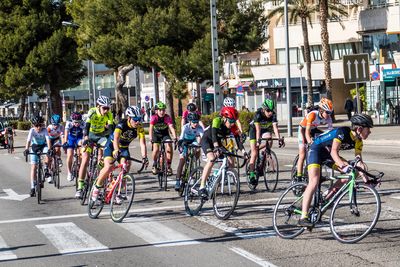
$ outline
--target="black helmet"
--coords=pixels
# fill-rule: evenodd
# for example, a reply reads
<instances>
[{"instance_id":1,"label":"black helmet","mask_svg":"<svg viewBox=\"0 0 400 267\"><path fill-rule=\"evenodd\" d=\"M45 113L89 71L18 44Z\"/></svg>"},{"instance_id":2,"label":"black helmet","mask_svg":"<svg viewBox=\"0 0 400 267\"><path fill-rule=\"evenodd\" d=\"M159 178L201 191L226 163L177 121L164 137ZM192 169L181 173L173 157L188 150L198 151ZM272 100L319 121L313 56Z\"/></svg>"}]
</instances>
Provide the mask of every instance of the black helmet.
<instances>
[{"instance_id":1,"label":"black helmet","mask_svg":"<svg viewBox=\"0 0 400 267\"><path fill-rule=\"evenodd\" d=\"M352 124L352 126L358 126L372 128L373 126L373 122L372 118L368 115L364 114L356 114L350 118L350 120Z\"/></svg>"},{"instance_id":2,"label":"black helmet","mask_svg":"<svg viewBox=\"0 0 400 267\"><path fill-rule=\"evenodd\" d=\"M39 116L35 116L31 119L31 123L34 125L38 125L44 123L44 121L43 117Z\"/></svg>"},{"instance_id":3,"label":"black helmet","mask_svg":"<svg viewBox=\"0 0 400 267\"><path fill-rule=\"evenodd\" d=\"M187 106L187 110L190 112L193 112L197 110L197 106L193 103L189 103Z\"/></svg>"},{"instance_id":4,"label":"black helmet","mask_svg":"<svg viewBox=\"0 0 400 267\"><path fill-rule=\"evenodd\" d=\"M187 118L189 122L194 121L199 121L200 118L198 114L196 113L189 113Z\"/></svg>"}]
</instances>

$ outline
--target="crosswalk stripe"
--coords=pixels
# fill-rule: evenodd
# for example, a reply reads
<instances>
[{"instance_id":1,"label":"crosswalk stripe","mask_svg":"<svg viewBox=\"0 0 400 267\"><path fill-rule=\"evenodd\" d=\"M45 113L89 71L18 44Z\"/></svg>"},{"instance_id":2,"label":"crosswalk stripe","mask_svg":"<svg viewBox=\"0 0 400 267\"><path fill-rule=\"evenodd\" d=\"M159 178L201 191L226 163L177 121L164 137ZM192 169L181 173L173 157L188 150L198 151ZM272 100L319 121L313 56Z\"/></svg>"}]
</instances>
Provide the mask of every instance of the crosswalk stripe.
<instances>
[{"instance_id":1,"label":"crosswalk stripe","mask_svg":"<svg viewBox=\"0 0 400 267\"><path fill-rule=\"evenodd\" d=\"M50 241L58 250L62 254L72 254L89 253L111 251L105 246L71 222L65 222L67 223L44 224L36 226Z\"/></svg>"},{"instance_id":2,"label":"crosswalk stripe","mask_svg":"<svg viewBox=\"0 0 400 267\"><path fill-rule=\"evenodd\" d=\"M17 257L7 245L4 239L0 236L0 261L5 260L17 259Z\"/></svg>"},{"instance_id":3,"label":"crosswalk stripe","mask_svg":"<svg viewBox=\"0 0 400 267\"><path fill-rule=\"evenodd\" d=\"M122 227L130 232L135 235L144 240L148 243L153 245L156 247L177 246L188 245L200 244L200 242L193 240L193 239L158 222L153 221L149 220L131 219L124 219L124 223L118 225Z\"/></svg>"}]
</instances>

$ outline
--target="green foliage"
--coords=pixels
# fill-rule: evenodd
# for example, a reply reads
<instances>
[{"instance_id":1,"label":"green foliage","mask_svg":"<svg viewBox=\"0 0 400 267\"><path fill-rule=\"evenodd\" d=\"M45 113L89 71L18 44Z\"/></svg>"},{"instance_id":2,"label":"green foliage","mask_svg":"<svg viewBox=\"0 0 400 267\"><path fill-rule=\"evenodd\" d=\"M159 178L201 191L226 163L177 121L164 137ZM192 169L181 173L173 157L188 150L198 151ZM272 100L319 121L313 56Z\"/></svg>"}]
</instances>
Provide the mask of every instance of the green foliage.
<instances>
[{"instance_id":1,"label":"green foliage","mask_svg":"<svg viewBox=\"0 0 400 267\"><path fill-rule=\"evenodd\" d=\"M17 128L19 130L29 130L31 127L31 123L28 121L18 121Z\"/></svg>"},{"instance_id":2,"label":"green foliage","mask_svg":"<svg viewBox=\"0 0 400 267\"><path fill-rule=\"evenodd\" d=\"M12 120L8 122L8 126L10 126L14 129L17 129L18 125L18 120Z\"/></svg>"},{"instance_id":3,"label":"green foliage","mask_svg":"<svg viewBox=\"0 0 400 267\"><path fill-rule=\"evenodd\" d=\"M365 111L366 106L367 108L366 93L365 86L363 86L359 87L360 102L361 100L362 102L362 106ZM354 88L350 90L350 94L352 97L353 100L356 95L356 88Z\"/></svg>"},{"instance_id":4,"label":"green foliage","mask_svg":"<svg viewBox=\"0 0 400 267\"><path fill-rule=\"evenodd\" d=\"M246 133L248 132L250 123L253 119L255 114L254 112L240 111L239 114L239 119L241 123L243 132Z\"/></svg>"},{"instance_id":5,"label":"green foliage","mask_svg":"<svg viewBox=\"0 0 400 267\"><path fill-rule=\"evenodd\" d=\"M179 136L181 132L181 118L183 117L179 116L176 116L175 119L174 124L177 136Z\"/></svg>"},{"instance_id":6,"label":"green foliage","mask_svg":"<svg viewBox=\"0 0 400 267\"><path fill-rule=\"evenodd\" d=\"M201 120L203 123L205 127L207 127L211 125L213 119L217 116L218 116L219 112L215 112L208 115L203 115L201 116Z\"/></svg>"}]
</instances>

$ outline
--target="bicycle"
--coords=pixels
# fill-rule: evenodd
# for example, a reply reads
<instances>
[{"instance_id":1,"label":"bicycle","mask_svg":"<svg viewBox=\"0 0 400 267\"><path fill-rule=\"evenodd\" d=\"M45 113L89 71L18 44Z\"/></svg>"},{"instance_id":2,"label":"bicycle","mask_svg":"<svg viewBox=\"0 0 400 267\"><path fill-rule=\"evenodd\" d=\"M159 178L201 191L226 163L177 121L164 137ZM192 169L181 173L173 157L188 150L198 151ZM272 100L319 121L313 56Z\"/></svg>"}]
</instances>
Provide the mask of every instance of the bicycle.
<instances>
[{"instance_id":1,"label":"bicycle","mask_svg":"<svg viewBox=\"0 0 400 267\"><path fill-rule=\"evenodd\" d=\"M60 171L61 173L60 164L61 160L59 156L57 155L56 154L55 148L58 147L62 147L62 145L58 144L54 144L50 150L51 158L51 163L49 167L49 169L51 176L52 181L54 185L57 189L60 189Z\"/></svg>"},{"instance_id":2,"label":"bicycle","mask_svg":"<svg viewBox=\"0 0 400 267\"><path fill-rule=\"evenodd\" d=\"M12 128L11 127L7 127L5 130L7 135L6 142L7 147L7 151L10 155L11 154L14 152L14 132Z\"/></svg>"},{"instance_id":3,"label":"bicycle","mask_svg":"<svg viewBox=\"0 0 400 267\"><path fill-rule=\"evenodd\" d=\"M263 176L266 189L270 192L274 192L276 188L278 182L279 176L279 163L276 155L274 151L272 151L269 145L269 141L276 140L280 140L277 138L259 138L260 142L265 141L264 145L260 144L258 151L258 156L254 168L256 176L256 180L254 184L250 183L249 170L249 160L247 163L246 170L247 176L246 174L247 182L248 186L251 191L255 191L255 190L258 185L259 180L260 176ZM251 155L251 150L248 154Z\"/></svg>"},{"instance_id":4,"label":"bicycle","mask_svg":"<svg viewBox=\"0 0 400 267\"><path fill-rule=\"evenodd\" d=\"M228 156L244 158L243 157L226 151L222 151L223 159L217 159L213 162L221 162L221 166L217 169L213 169L211 174L207 180L206 187L208 194L212 198L214 214L218 219L225 220L229 218L233 212L238 202L240 190L240 180L237 171L233 168L228 168ZM198 167L193 170L186 185L184 195L184 203L187 214L194 216L198 215L204 204L207 200L203 199L199 194L200 183L201 181L201 176L203 172L203 167Z\"/></svg>"},{"instance_id":5,"label":"bicycle","mask_svg":"<svg viewBox=\"0 0 400 267\"><path fill-rule=\"evenodd\" d=\"M135 162L142 163L142 171L147 163L143 163L142 161L129 157L122 163L114 163L113 169L108 178L104 187L100 189L99 195L95 201L91 198L93 191L96 186L96 182L94 182L91 188L88 203L88 214L90 218L94 219L98 217L102 210L105 204L110 206L110 216L114 222L122 222L128 213L132 204L135 191L135 180L133 175L127 172L127 160L130 160ZM113 170L121 169L117 175L113 175Z\"/></svg>"},{"instance_id":6,"label":"bicycle","mask_svg":"<svg viewBox=\"0 0 400 267\"><path fill-rule=\"evenodd\" d=\"M178 195L182 197L184 193L185 188L189 178L192 171L193 170L199 166L200 166L200 157L201 156L197 157L196 153L201 146L197 144L185 144L186 147L187 145L187 152L185 158L185 167L182 174L181 179L181 183L180 187L178 191Z\"/></svg>"},{"instance_id":7,"label":"bicycle","mask_svg":"<svg viewBox=\"0 0 400 267\"><path fill-rule=\"evenodd\" d=\"M235 138L232 133L228 138L226 138L224 147L230 152L235 154L237 155L239 150L235 145ZM237 169L237 171L240 178L240 169L244 167L248 161L250 159L247 157L239 158L235 157L234 160L234 165ZM240 141L243 145L244 144L247 137L246 133L239 136L239 143ZM241 158L242 160L242 161L240 160Z\"/></svg>"},{"instance_id":8,"label":"bicycle","mask_svg":"<svg viewBox=\"0 0 400 267\"><path fill-rule=\"evenodd\" d=\"M168 165L166 159L167 159L166 155L166 151L165 144L172 144L172 143L176 144L176 142L172 140L168 139L166 140L161 141L160 145L160 149L159 156L157 162L156 169L158 170L157 179L158 177L159 187L160 189L164 189L164 191L167 191L168 170Z\"/></svg>"},{"instance_id":9,"label":"bicycle","mask_svg":"<svg viewBox=\"0 0 400 267\"><path fill-rule=\"evenodd\" d=\"M47 154L43 153L43 148L41 149L36 150L36 152L32 152L26 153L25 157L25 161L28 162L28 155L35 155L38 157L39 161L37 165L35 176L36 180L35 187L35 192L37 199L38 204L41 204L42 196L42 188L44 187L45 179L44 165L42 163L42 156Z\"/></svg>"},{"instance_id":10,"label":"bicycle","mask_svg":"<svg viewBox=\"0 0 400 267\"><path fill-rule=\"evenodd\" d=\"M80 157L79 148L82 146L78 145L74 147L73 157L73 161L71 169L72 180L75 180L75 188L77 191L78 187L78 180L79 172L81 161Z\"/></svg>"},{"instance_id":11,"label":"bicycle","mask_svg":"<svg viewBox=\"0 0 400 267\"><path fill-rule=\"evenodd\" d=\"M97 177L99 172L98 167L98 149L102 149L102 146L98 143L92 142L88 145L92 147L92 153L91 153L87 171L87 173L80 201L80 204L83 205L85 204L87 198L94 181Z\"/></svg>"},{"instance_id":12,"label":"bicycle","mask_svg":"<svg viewBox=\"0 0 400 267\"><path fill-rule=\"evenodd\" d=\"M313 202L309 210L309 217L314 226L309 229L311 231L313 227L320 222L326 211L332 206L332 210L329 219L330 229L335 239L343 243L355 243L361 240L373 230L379 218L381 207L381 203L379 195L374 187L380 183L384 173L380 171L375 175L357 166L360 159L356 158L355 160L350 162L351 170L350 174L341 174L326 178L322 177L313 198ZM293 193L294 189L303 193L307 185L304 181L289 186L279 198L273 212L273 227L277 235L285 239L293 239L302 233L306 229L296 225L302 213L302 202L303 196L296 197ZM348 181L329 199L325 200L321 191L321 186L325 181L344 179ZM361 172L369 178L368 183L356 182L357 172Z\"/></svg>"}]
</instances>

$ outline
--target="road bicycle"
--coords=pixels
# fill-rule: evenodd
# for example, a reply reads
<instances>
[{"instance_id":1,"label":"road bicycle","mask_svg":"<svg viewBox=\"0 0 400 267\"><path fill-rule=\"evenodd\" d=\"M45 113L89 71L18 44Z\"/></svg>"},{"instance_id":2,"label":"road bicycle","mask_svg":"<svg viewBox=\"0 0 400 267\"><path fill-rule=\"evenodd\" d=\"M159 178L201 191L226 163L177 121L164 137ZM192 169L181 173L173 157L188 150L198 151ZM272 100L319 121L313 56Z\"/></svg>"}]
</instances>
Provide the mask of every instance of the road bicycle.
<instances>
[{"instance_id":1,"label":"road bicycle","mask_svg":"<svg viewBox=\"0 0 400 267\"><path fill-rule=\"evenodd\" d=\"M240 190L240 183L239 176L235 168L229 168L228 157L244 157L223 150L222 154L223 158L214 160L215 163L220 163L220 167L217 169L213 169L210 176L207 178L206 189L213 202L214 215L219 219L225 220L229 218L233 212L238 202ZM203 198L199 195L199 190L203 171L203 167L198 167L193 170L186 185L184 195L184 203L187 214L194 216L199 214L204 204L207 200Z\"/></svg>"},{"instance_id":2,"label":"road bicycle","mask_svg":"<svg viewBox=\"0 0 400 267\"><path fill-rule=\"evenodd\" d=\"M28 155L35 155L38 157L38 161L35 174L35 182L36 180L35 187L35 196L36 194L38 204L41 204L42 196L42 189L44 188L45 180L45 175L44 166L42 163L42 157L44 157L45 153L43 153L43 148L41 149L35 149L35 152L32 152L26 153L25 158L26 163L28 160Z\"/></svg>"},{"instance_id":3,"label":"road bicycle","mask_svg":"<svg viewBox=\"0 0 400 267\"><path fill-rule=\"evenodd\" d=\"M228 151L237 155L239 150L235 144L236 139L235 138L232 133L224 142L224 146ZM249 159L248 157L234 157L230 160L233 161L233 165L235 166L240 178L240 169L242 169L247 163ZM239 136L238 140L243 144L244 144L247 137L246 133Z\"/></svg>"},{"instance_id":4,"label":"road bicycle","mask_svg":"<svg viewBox=\"0 0 400 267\"><path fill-rule=\"evenodd\" d=\"M349 163L351 171L349 174L341 174L326 178L322 177L316 191L313 196L313 201L309 211L309 217L314 226L308 229L311 230L317 224L321 223L323 216L328 209L333 207L329 217L329 223L331 231L335 239L343 243L355 243L361 240L370 233L375 226L379 218L381 207L381 201L378 193L374 187L380 183L384 173L380 172L373 174L357 166L361 159L357 158ZM273 215L273 226L276 234L282 238L289 239L295 238L306 229L297 225L298 220L301 216L302 208L303 193L307 185L304 181L292 185L283 192L274 208ZM321 184L332 181L347 180L329 199L325 199L321 189ZM362 173L369 179L367 183L356 181L358 173ZM297 191L302 192L298 198L292 191Z\"/></svg>"},{"instance_id":5,"label":"road bicycle","mask_svg":"<svg viewBox=\"0 0 400 267\"><path fill-rule=\"evenodd\" d=\"M58 147L63 147L59 144L54 144L50 150L51 159L51 163L49 167L49 170L51 177L52 182L57 189L60 189L60 176L61 168L60 170L61 159L56 153L55 148Z\"/></svg>"},{"instance_id":6,"label":"road bicycle","mask_svg":"<svg viewBox=\"0 0 400 267\"><path fill-rule=\"evenodd\" d=\"M96 186L96 182L94 182L91 188L88 203L88 214L90 218L94 219L98 217L105 205L110 205L110 216L114 222L122 222L128 213L133 201L135 190L135 180L133 174L127 172L127 160L137 162L142 164L141 171L148 164L141 161L130 157L122 163L118 163L116 161L110 174L103 188L102 187L96 200L91 197ZM114 170L121 170L117 173L114 173Z\"/></svg>"},{"instance_id":7,"label":"road bicycle","mask_svg":"<svg viewBox=\"0 0 400 267\"><path fill-rule=\"evenodd\" d=\"M185 147L182 149L186 149L187 151L185 155L185 166L183 172L182 171L181 182L180 187L178 191L179 196L183 197L184 191L184 190L189 179L191 172L196 168L200 166L200 155L197 155L201 146L197 144L184 144Z\"/></svg>"},{"instance_id":8,"label":"road bicycle","mask_svg":"<svg viewBox=\"0 0 400 267\"><path fill-rule=\"evenodd\" d=\"M14 132L12 128L11 127L7 127L5 130L6 134L6 139L7 151L10 155L11 154L14 152Z\"/></svg>"},{"instance_id":9,"label":"road bicycle","mask_svg":"<svg viewBox=\"0 0 400 267\"><path fill-rule=\"evenodd\" d=\"M81 163L81 159L79 150L81 146L80 145L76 145L73 150L73 161L71 169L71 177L75 182L75 188L77 191L78 187L78 181L79 171Z\"/></svg>"},{"instance_id":10,"label":"road bicycle","mask_svg":"<svg viewBox=\"0 0 400 267\"><path fill-rule=\"evenodd\" d=\"M168 139L166 140L162 140L160 144L160 148L159 155L158 159L156 163L156 168L158 172L157 176L159 184L159 188L165 190L163 191L167 191L168 172L168 168L165 144L169 144L176 143L175 141ZM175 148L176 150L176 145Z\"/></svg>"},{"instance_id":11,"label":"road bicycle","mask_svg":"<svg viewBox=\"0 0 400 267\"><path fill-rule=\"evenodd\" d=\"M275 191L278 182L279 176L279 163L276 155L274 151L270 148L269 141L278 140L280 139L276 138L261 138L259 139L261 142L265 141L265 145L260 143L258 150L258 154L257 159L255 163L254 169L256 176L256 181L253 183L251 183L249 173L250 172L249 167L249 161L247 162L246 171L247 175L246 175L248 187L253 191L255 191L258 185L260 177L263 176L264 180L264 183L266 187L267 191L271 192ZM248 155L251 155L251 150Z\"/></svg>"}]
</instances>

